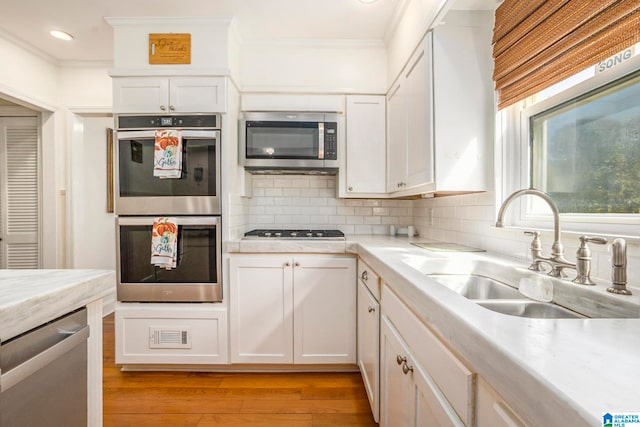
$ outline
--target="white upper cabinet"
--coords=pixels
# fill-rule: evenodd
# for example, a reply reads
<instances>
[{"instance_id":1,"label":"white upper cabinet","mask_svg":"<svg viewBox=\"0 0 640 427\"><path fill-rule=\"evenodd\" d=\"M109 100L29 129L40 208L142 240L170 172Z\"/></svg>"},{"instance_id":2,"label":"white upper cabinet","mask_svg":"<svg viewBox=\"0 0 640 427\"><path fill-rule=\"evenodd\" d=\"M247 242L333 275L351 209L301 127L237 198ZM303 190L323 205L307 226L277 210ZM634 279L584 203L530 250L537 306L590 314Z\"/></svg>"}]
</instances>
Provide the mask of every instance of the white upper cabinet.
<instances>
[{"instance_id":1,"label":"white upper cabinet","mask_svg":"<svg viewBox=\"0 0 640 427\"><path fill-rule=\"evenodd\" d=\"M495 107L492 82L491 39L492 17L490 12L467 11L450 11L442 22L426 35L389 91L387 97L387 190L392 197L426 194L453 194L488 190L492 188L493 131Z\"/></svg>"},{"instance_id":2,"label":"white upper cabinet","mask_svg":"<svg viewBox=\"0 0 640 427\"><path fill-rule=\"evenodd\" d=\"M411 58L387 96L388 108L388 140L387 151L388 171L387 190L395 196L411 195L431 191L434 187L433 113L431 32L425 38Z\"/></svg>"},{"instance_id":3,"label":"white upper cabinet","mask_svg":"<svg viewBox=\"0 0 640 427\"><path fill-rule=\"evenodd\" d=\"M432 61L431 48L431 33L428 33L421 47L411 59L405 72L405 78L407 114L407 187L411 188L416 186L432 184L434 180L433 119Z\"/></svg>"},{"instance_id":4,"label":"white upper cabinet","mask_svg":"<svg viewBox=\"0 0 640 427\"><path fill-rule=\"evenodd\" d=\"M407 156L407 142L406 140L407 128L405 93L405 86L404 79L395 83L387 96L387 191L391 193L402 189L406 184Z\"/></svg>"},{"instance_id":5,"label":"white upper cabinet","mask_svg":"<svg viewBox=\"0 0 640 427\"><path fill-rule=\"evenodd\" d=\"M491 42L493 21L491 11L452 11L447 14L444 25L437 26L433 32L433 58L434 95L436 192L440 194L479 191L492 189L494 123L495 119L494 95L492 77L492 63Z\"/></svg>"},{"instance_id":6,"label":"white upper cabinet","mask_svg":"<svg viewBox=\"0 0 640 427\"><path fill-rule=\"evenodd\" d=\"M346 153L342 156L343 160L339 178L339 197L379 197L386 193L385 111L385 96L364 95L358 96L346 96Z\"/></svg>"},{"instance_id":7,"label":"white upper cabinet","mask_svg":"<svg viewBox=\"0 0 640 427\"><path fill-rule=\"evenodd\" d=\"M226 112L226 82L225 77L113 77L113 113L179 113Z\"/></svg>"}]
</instances>

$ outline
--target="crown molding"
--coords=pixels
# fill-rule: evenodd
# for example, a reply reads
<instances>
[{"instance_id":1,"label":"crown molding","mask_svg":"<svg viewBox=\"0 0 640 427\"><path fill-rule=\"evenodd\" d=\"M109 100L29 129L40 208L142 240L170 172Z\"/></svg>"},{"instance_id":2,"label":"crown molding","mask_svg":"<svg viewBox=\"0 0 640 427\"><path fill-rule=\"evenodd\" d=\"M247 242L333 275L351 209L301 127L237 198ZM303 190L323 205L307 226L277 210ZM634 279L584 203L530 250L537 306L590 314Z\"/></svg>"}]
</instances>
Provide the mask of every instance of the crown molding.
<instances>
[{"instance_id":1,"label":"crown molding","mask_svg":"<svg viewBox=\"0 0 640 427\"><path fill-rule=\"evenodd\" d=\"M60 66L59 61L44 51L28 43L23 40L18 38L12 34L0 28L0 38L1 38L12 44L53 65Z\"/></svg>"}]
</instances>

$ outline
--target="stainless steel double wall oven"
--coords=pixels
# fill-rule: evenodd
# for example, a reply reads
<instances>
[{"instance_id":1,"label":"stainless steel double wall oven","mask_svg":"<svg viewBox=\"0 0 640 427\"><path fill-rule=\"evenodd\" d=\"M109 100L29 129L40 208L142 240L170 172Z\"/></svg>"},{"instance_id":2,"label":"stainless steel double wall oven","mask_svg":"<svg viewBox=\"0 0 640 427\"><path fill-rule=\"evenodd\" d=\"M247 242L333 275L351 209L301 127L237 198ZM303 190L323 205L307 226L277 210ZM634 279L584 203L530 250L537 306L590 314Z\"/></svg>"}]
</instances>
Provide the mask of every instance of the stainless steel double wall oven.
<instances>
[{"instance_id":1,"label":"stainless steel double wall oven","mask_svg":"<svg viewBox=\"0 0 640 427\"><path fill-rule=\"evenodd\" d=\"M115 208L117 216L117 293L119 301L140 302L216 302L222 300L221 272L220 116L215 114L158 116L144 115L121 115L116 117L115 178ZM176 217L178 226L178 247L177 266L170 270L150 264L153 218L166 216ZM155 132L160 129L180 130L182 142L182 171L178 178L161 178L154 176Z\"/></svg>"}]
</instances>

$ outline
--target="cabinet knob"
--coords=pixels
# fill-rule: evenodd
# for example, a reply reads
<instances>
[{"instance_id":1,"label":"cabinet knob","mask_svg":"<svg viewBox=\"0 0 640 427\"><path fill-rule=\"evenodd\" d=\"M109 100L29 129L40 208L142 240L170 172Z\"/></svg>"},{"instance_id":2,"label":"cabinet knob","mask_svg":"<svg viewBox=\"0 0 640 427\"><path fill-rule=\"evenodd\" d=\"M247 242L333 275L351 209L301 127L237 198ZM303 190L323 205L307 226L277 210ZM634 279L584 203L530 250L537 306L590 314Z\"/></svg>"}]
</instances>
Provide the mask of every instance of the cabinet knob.
<instances>
[{"instance_id":1,"label":"cabinet knob","mask_svg":"<svg viewBox=\"0 0 640 427\"><path fill-rule=\"evenodd\" d=\"M370 306L368 308L368 312L370 313L375 312L375 308Z\"/></svg>"},{"instance_id":2,"label":"cabinet knob","mask_svg":"<svg viewBox=\"0 0 640 427\"><path fill-rule=\"evenodd\" d=\"M348 189L348 191L353 191L353 187L351 186L349 186Z\"/></svg>"},{"instance_id":3,"label":"cabinet knob","mask_svg":"<svg viewBox=\"0 0 640 427\"><path fill-rule=\"evenodd\" d=\"M364 282L368 281L368 273L366 270L361 273L361 280L366 281Z\"/></svg>"},{"instance_id":4,"label":"cabinet knob","mask_svg":"<svg viewBox=\"0 0 640 427\"><path fill-rule=\"evenodd\" d=\"M296 267L300 267L301 264L299 262L295 262L294 265Z\"/></svg>"},{"instance_id":5,"label":"cabinet knob","mask_svg":"<svg viewBox=\"0 0 640 427\"><path fill-rule=\"evenodd\" d=\"M175 106L174 105L170 105L169 107L170 111L174 111L175 110Z\"/></svg>"},{"instance_id":6,"label":"cabinet knob","mask_svg":"<svg viewBox=\"0 0 640 427\"><path fill-rule=\"evenodd\" d=\"M406 357L399 355L398 354L396 360L398 365L401 365L407 361Z\"/></svg>"},{"instance_id":7,"label":"cabinet knob","mask_svg":"<svg viewBox=\"0 0 640 427\"><path fill-rule=\"evenodd\" d=\"M413 374L414 369L412 365L408 365L405 360L405 362L402 368L404 374L406 375L410 372L412 372Z\"/></svg>"},{"instance_id":8,"label":"cabinet knob","mask_svg":"<svg viewBox=\"0 0 640 427\"><path fill-rule=\"evenodd\" d=\"M165 111L166 109L167 108L163 105L160 106L161 111Z\"/></svg>"},{"instance_id":9,"label":"cabinet knob","mask_svg":"<svg viewBox=\"0 0 640 427\"><path fill-rule=\"evenodd\" d=\"M284 266L286 267L290 267L291 265L291 263L289 262L285 262Z\"/></svg>"}]
</instances>

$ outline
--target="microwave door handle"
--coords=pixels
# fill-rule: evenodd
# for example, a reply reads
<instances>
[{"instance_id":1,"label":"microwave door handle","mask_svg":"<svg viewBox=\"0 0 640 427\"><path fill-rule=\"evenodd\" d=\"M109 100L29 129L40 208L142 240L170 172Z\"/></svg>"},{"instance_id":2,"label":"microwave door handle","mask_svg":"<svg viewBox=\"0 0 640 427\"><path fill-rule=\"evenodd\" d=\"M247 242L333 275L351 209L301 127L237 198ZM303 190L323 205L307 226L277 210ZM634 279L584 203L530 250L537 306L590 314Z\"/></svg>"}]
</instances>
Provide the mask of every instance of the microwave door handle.
<instances>
[{"instance_id":1,"label":"microwave door handle","mask_svg":"<svg viewBox=\"0 0 640 427\"><path fill-rule=\"evenodd\" d=\"M323 160L324 158L324 123L320 122L322 123L318 123L318 136L319 140L318 143L318 159Z\"/></svg>"}]
</instances>

